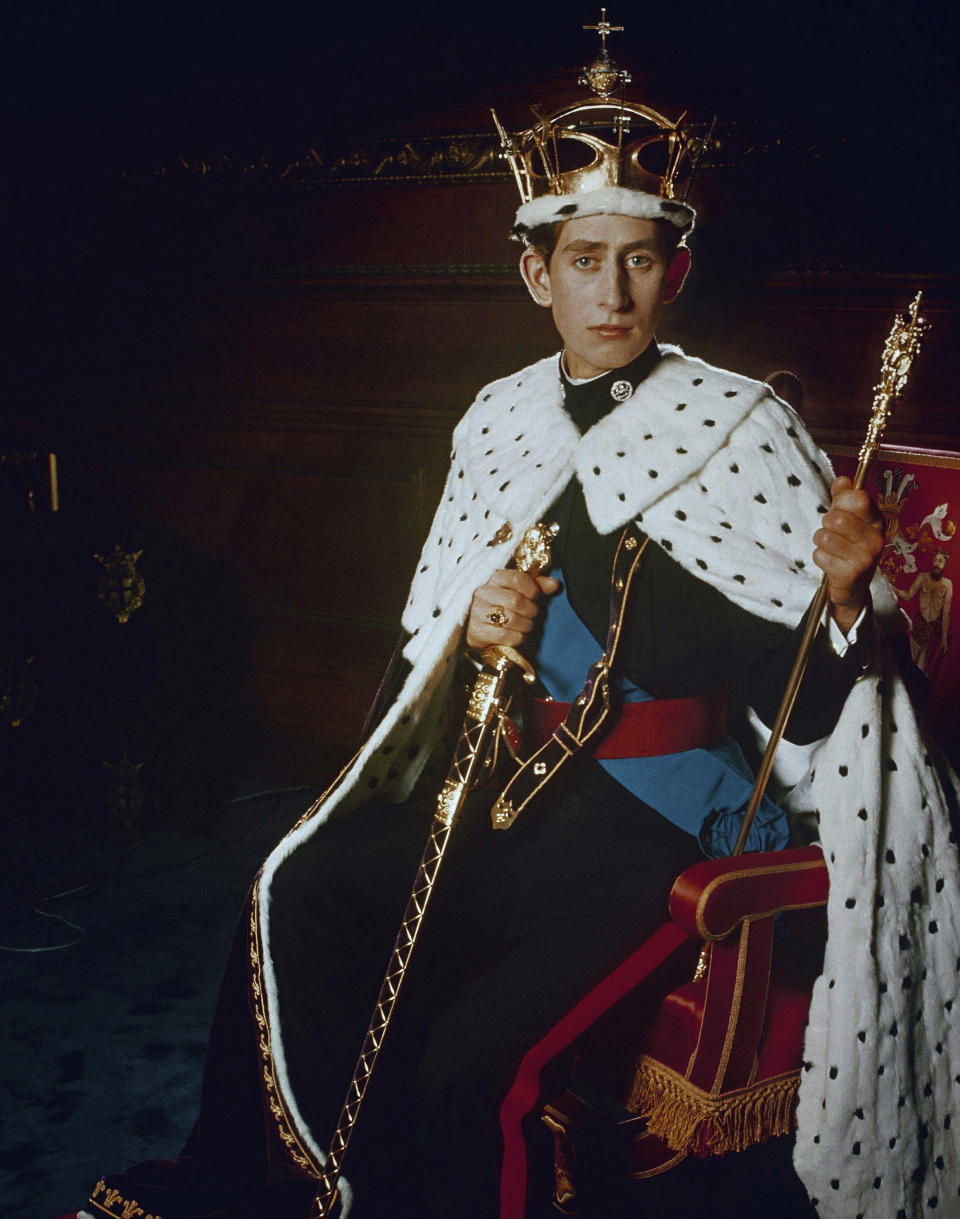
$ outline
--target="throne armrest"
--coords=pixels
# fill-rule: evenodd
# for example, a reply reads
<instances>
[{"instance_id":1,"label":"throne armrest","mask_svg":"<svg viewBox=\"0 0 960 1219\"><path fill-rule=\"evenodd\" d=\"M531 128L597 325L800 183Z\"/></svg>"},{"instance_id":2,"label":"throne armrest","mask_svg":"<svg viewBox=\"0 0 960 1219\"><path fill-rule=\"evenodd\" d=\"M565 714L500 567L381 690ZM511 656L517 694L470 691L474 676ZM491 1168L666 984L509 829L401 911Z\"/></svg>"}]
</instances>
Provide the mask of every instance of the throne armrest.
<instances>
[{"instance_id":1,"label":"throne armrest","mask_svg":"<svg viewBox=\"0 0 960 1219\"><path fill-rule=\"evenodd\" d=\"M686 870L675 882L669 900L670 916L689 936L716 941L725 938L745 919L761 918L785 910L809 908L826 904L829 886L827 869L819 845L772 852L762 852L701 862Z\"/></svg>"}]
</instances>

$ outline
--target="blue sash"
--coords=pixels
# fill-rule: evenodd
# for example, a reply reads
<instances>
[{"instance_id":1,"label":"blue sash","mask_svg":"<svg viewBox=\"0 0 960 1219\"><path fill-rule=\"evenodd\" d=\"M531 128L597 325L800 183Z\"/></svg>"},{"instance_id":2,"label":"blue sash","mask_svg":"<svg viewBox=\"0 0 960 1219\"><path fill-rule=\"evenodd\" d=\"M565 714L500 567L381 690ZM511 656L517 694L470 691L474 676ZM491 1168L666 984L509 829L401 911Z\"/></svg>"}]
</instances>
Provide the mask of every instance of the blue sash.
<instances>
[{"instance_id":1,"label":"blue sash","mask_svg":"<svg viewBox=\"0 0 960 1219\"><path fill-rule=\"evenodd\" d=\"M685 831L697 837L705 854L711 857L728 856L737 838L743 811L755 781L739 745L727 734L711 746L653 757L598 759L599 764L621 785ZM564 586L544 603L542 636L533 661L539 679L553 699L570 703L579 694L588 669L598 658L598 644L570 604ZM752 825L746 849L752 851L781 849L787 845L789 831L786 814L765 796ZM651 696L621 674L611 673L613 693L624 701L653 701ZM563 573L555 571L550 573L559 579Z\"/></svg>"}]
</instances>

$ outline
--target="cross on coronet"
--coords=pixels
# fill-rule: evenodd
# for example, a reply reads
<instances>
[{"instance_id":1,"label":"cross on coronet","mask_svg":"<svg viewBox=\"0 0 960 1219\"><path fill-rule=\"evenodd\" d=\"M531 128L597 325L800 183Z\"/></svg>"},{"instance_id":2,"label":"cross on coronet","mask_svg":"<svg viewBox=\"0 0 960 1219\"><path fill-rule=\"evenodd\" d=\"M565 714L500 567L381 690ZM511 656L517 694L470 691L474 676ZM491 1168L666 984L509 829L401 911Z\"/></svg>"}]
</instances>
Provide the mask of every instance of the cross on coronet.
<instances>
[{"instance_id":1,"label":"cross on coronet","mask_svg":"<svg viewBox=\"0 0 960 1219\"><path fill-rule=\"evenodd\" d=\"M600 35L602 50L606 53L606 39L609 34L613 32L622 32L624 28L622 25L613 25L607 20L606 13L606 7L601 7L601 18L597 25L584 25L582 28L586 31L596 32Z\"/></svg>"}]
</instances>

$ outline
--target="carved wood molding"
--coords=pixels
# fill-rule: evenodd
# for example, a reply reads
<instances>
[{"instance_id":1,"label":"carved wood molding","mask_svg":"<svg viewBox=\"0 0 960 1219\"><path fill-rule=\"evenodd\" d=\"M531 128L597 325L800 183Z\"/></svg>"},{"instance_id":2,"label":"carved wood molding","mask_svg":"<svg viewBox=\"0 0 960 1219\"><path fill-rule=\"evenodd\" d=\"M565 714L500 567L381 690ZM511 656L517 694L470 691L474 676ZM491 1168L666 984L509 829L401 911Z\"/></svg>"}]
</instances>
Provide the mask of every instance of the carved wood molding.
<instances>
[{"instance_id":1,"label":"carved wood molding","mask_svg":"<svg viewBox=\"0 0 960 1219\"><path fill-rule=\"evenodd\" d=\"M302 189L344 186L506 181L512 176L503 159L498 137L491 131L345 141L319 142L292 159L266 150L249 155L222 150L199 155L178 153L160 164L125 167L121 176L132 181L199 179ZM822 156L823 143L797 124L729 119L716 121L712 148L701 159L700 172L741 168L746 163L773 156L786 157L801 164ZM710 125L706 122L689 124L690 133L704 138Z\"/></svg>"}]
</instances>

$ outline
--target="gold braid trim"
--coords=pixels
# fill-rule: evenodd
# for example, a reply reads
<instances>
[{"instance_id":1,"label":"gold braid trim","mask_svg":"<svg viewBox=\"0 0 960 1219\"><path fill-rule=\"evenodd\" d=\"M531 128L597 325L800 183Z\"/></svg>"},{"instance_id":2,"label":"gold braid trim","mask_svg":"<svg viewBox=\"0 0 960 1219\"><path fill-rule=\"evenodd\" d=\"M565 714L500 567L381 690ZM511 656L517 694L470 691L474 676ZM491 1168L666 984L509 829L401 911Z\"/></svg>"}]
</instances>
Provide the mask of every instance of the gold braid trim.
<instances>
[{"instance_id":1,"label":"gold braid trim","mask_svg":"<svg viewBox=\"0 0 960 1219\"><path fill-rule=\"evenodd\" d=\"M263 868L253 886L251 897L249 936L250 988L251 1008L257 1028L258 1044L265 1097L279 1137L285 1149L295 1164L317 1180L322 1177L323 1167L299 1137L277 1083L270 1043L270 1030L263 993L262 954L259 918L259 891ZM361 753L362 749L357 751L319 798L313 802L285 835L284 840L314 817L324 803L340 785Z\"/></svg>"},{"instance_id":2,"label":"gold braid trim","mask_svg":"<svg viewBox=\"0 0 960 1219\"><path fill-rule=\"evenodd\" d=\"M285 835L281 841L292 835L303 825L314 817L328 799L341 784L362 753L365 746L361 746L341 769L333 780L317 799L310 805Z\"/></svg>"},{"instance_id":3,"label":"gold braid trim","mask_svg":"<svg viewBox=\"0 0 960 1219\"><path fill-rule=\"evenodd\" d=\"M263 960L259 918L259 890L263 872L262 867L254 883L251 896L249 938L250 985L251 1010L257 1027L258 1044L265 1098L278 1135L285 1149L295 1164L316 1179L323 1179L324 1166L304 1143L297 1133L295 1124L277 1083L270 1041L270 1031L263 991ZM284 836L283 841L312 819L341 784L363 751L362 746L344 766L318 799L313 802Z\"/></svg>"},{"instance_id":4,"label":"gold braid trim","mask_svg":"<svg viewBox=\"0 0 960 1219\"><path fill-rule=\"evenodd\" d=\"M649 1131L673 1150L701 1156L722 1155L742 1151L753 1145L791 1132L795 1127L795 1111L800 1079L799 1070L784 1073L738 1089L711 1095L662 1063L643 1055L637 1068L632 1093L626 1105L628 1110L646 1118Z\"/></svg>"},{"instance_id":5,"label":"gold braid trim","mask_svg":"<svg viewBox=\"0 0 960 1219\"><path fill-rule=\"evenodd\" d=\"M119 1190L107 1186L102 1177L93 1188L87 1203L109 1219L163 1219L159 1212L155 1215L146 1213L135 1199L126 1199Z\"/></svg>"},{"instance_id":6,"label":"gold braid trim","mask_svg":"<svg viewBox=\"0 0 960 1219\"><path fill-rule=\"evenodd\" d=\"M316 1179L321 1177L323 1169L299 1137L276 1080L273 1057L270 1044L270 1031L263 994L261 938L258 913L259 907L259 877L251 894L250 933L250 977L252 1012L257 1027L258 1043L265 1097L279 1137L286 1151L297 1166Z\"/></svg>"}]
</instances>

